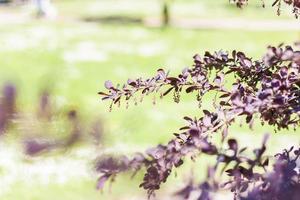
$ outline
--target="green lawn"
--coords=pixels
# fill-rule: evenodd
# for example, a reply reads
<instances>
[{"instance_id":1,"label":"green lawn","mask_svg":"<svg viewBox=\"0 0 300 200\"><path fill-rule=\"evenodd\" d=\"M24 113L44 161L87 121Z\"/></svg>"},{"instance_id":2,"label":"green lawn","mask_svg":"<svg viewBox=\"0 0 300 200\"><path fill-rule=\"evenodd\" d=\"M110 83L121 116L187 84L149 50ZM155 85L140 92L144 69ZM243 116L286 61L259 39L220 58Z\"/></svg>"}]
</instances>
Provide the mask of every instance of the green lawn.
<instances>
[{"instance_id":1,"label":"green lawn","mask_svg":"<svg viewBox=\"0 0 300 200\"><path fill-rule=\"evenodd\" d=\"M148 147L161 143L167 142L183 123L182 117L186 115L200 116L196 101L191 97L184 97L184 101L177 105L169 98L157 102L155 106L151 104L151 98L145 99L142 105L134 106L133 102L127 111L124 105L108 113L109 102L101 102L97 92L104 89L103 82L108 79L121 83L125 82L127 78L146 77L154 75L157 68L163 67L175 74L183 68L192 64L192 56L197 53L203 54L205 50L230 50L234 49L243 50L255 58L260 58L269 44L277 45L283 42L289 44L300 39L300 33L291 31L271 31L215 30L191 30L171 28L163 29L134 25L88 23L83 21L83 17L96 16L105 16L111 14L144 17L159 17L159 5L157 1L139 1L135 2L126 0L124 4L119 1L94 1L65 0L56 2L62 17L56 21L33 20L20 24L13 23L9 25L0 26L0 84L9 81L17 83L19 94L19 108L26 111L32 111L35 106L39 92L45 88L50 88L54 96L55 104L60 108L80 108L82 118L89 120L99 115L104 120L106 140L104 144L105 148L120 153L142 151ZM137 189L141 175L136 180L129 184L129 176L120 177L110 193L107 186L104 196L93 188L96 178L92 173L86 177L74 177L60 184L54 181L44 185L32 178L30 183L23 179L14 181L6 192L0 193L0 199L9 200L40 200L61 199L66 200L97 199L118 199L125 200L141 199L140 195L145 193ZM221 1L213 1L206 0L201 3L194 1L186 2L182 0L174 5L175 17L204 17L210 18L223 16L262 19L276 19L274 10L264 10L251 6L243 12L232 7L224 5ZM241 128L237 126L232 129L231 136L237 137L243 145L258 145L264 132L273 132L269 127L256 126L255 133L247 134L249 128ZM270 144L272 153L278 151L288 143L297 144L299 140L295 133L273 135ZM82 158L77 162L89 165L95 155ZM23 158L19 156L16 164L22 168ZM184 171L182 176L187 175L190 166L186 166ZM0 168L0 178L8 169ZM199 12L195 4L202 6ZM92 149L92 153L103 151ZM72 155L61 155L71 159ZM9 11L16 12L13 8L8 8ZM290 18L284 14L283 19ZM40 163L38 159L33 163ZM216 4L220 2L221 8Z\"/></svg>"}]
</instances>

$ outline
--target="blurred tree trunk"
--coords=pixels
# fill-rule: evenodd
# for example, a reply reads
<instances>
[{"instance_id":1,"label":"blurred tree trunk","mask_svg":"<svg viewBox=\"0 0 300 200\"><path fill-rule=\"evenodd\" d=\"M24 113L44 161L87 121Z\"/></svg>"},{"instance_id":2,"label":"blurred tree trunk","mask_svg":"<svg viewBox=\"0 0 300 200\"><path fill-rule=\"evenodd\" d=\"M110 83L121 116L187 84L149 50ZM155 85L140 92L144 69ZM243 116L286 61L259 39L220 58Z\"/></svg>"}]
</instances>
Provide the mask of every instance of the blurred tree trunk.
<instances>
[{"instance_id":1,"label":"blurred tree trunk","mask_svg":"<svg viewBox=\"0 0 300 200\"><path fill-rule=\"evenodd\" d=\"M167 0L163 0L162 16L162 25L165 27L169 25L170 21L170 12L169 8L170 2Z\"/></svg>"}]
</instances>

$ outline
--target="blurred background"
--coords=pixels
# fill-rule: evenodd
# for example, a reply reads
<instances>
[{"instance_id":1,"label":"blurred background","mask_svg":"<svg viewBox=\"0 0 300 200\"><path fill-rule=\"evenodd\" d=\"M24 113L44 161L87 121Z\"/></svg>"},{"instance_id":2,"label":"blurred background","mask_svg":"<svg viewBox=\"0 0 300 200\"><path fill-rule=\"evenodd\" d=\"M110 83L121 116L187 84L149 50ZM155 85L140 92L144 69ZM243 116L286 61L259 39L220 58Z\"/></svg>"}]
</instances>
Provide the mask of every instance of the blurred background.
<instances>
[{"instance_id":1,"label":"blurred background","mask_svg":"<svg viewBox=\"0 0 300 200\"><path fill-rule=\"evenodd\" d=\"M0 0L0 85L1 89L0 112L0 200L48 200L59 199L70 200L97 199L124 200L147 199L146 192L137 188L144 174L139 174L131 181L130 174L119 176L112 186L107 185L102 192L95 189L98 176L93 169L94 160L99 156L105 154L131 154L168 141L179 128L184 125L183 116L201 116L194 96L184 96L179 104L174 103L171 97L159 100L153 106L151 97L145 99L142 105L130 104L127 110L125 104L109 113L109 102L102 102L97 93L104 90L103 82L108 79L116 83L125 83L128 78L149 77L155 75L157 68L164 68L174 75L186 67L192 65L192 57L197 53L202 54L206 51L229 50L241 50L256 59L262 58L268 45L291 44L300 40L300 22L291 15L290 8L282 8L281 15L276 16L276 8L271 7L271 1L266 2L266 9L262 8L260 0L254 0L243 10L225 0L54 0ZM200 158L196 163L186 163L176 177L172 176L157 195L157 199L174 199L171 193L182 186L184 181L188 181L192 171L200 177L204 177L210 159ZM263 133L274 132L271 128L256 124L254 133L238 124L230 129L230 137L237 137L242 146L259 146ZM299 145L299 139L295 131L284 131L272 135L269 145L271 154L280 151L290 145ZM204 106L211 106L208 99Z\"/></svg>"}]
</instances>

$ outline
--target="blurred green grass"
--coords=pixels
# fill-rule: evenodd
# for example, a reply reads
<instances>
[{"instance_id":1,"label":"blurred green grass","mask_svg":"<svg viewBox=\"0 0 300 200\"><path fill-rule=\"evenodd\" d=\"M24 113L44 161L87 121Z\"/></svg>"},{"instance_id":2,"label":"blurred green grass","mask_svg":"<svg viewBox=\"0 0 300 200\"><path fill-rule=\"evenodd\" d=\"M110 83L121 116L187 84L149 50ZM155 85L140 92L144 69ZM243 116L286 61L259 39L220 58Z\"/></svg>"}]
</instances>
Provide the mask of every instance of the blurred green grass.
<instances>
[{"instance_id":1,"label":"blurred green grass","mask_svg":"<svg viewBox=\"0 0 300 200\"><path fill-rule=\"evenodd\" d=\"M62 19L55 21L33 20L20 24L14 23L0 27L0 84L10 81L17 84L19 93L19 107L26 111L32 111L35 106L39 92L45 88L51 88L57 106L63 108L68 107L79 108L84 119L92 119L96 116L100 116L104 119L106 139L105 147L112 149L119 153L141 151L158 143L166 143L184 122L181 118L186 115L193 116L199 116L199 110L195 98L185 96L181 103L175 104L170 97L163 100L157 100L157 105L152 105L152 97L146 98L142 105L134 106L132 102L127 111L124 104L119 108L114 108L112 112L108 112L109 103L101 101L96 92L104 90L103 83L109 79L116 83L124 83L128 78L147 77L154 75L157 68L162 67L174 74L178 73L184 67L192 65L192 56L197 53L203 54L207 50L231 50L236 49L244 51L255 58L260 58L269 44L277 45L283 42L289 44L300 39L300 33L295 31L254 31L232 30L194 30L171 28L161 29L135 25L88 23L81 19L91 16L108 16L112 14L126 16L159 18L159 1L95 1L66 0L55 2ZM72 200L87 199L124 199L122 195L128 191L136 193L138 182L128 183L128 177L123 180L120 176L110 196L107 192L104 196L95 191L93 179L71 181L60 186L54 183L46 186L29 185L24 182L13 184L11 190L0 198L5 200L28 199L68 199ZM173 8L174 18L193 18L197 17L216 18L224 17L231 18L238 17L248 19L278 19L274 9L268 9L264 10L257 6L259 2L243 10L227 5L227 1L185 1L181 0L175 2ZM268 127L257 126L254 133L249 133L248 128L233 127L231 135L238 138L243 145L259 146L262 134L266 132L274 132ZM289 133L288 139L285 134L280 136L274 135L270 143L273 152L277 151L288 143L300 143L296 133ZM128 194L125 199L135 199ZM290 18L286 13L281 18ZM8 9L13 12L13 8ZM140 190L137 195L141 194Z\"/></svg>"}]
</instances>

